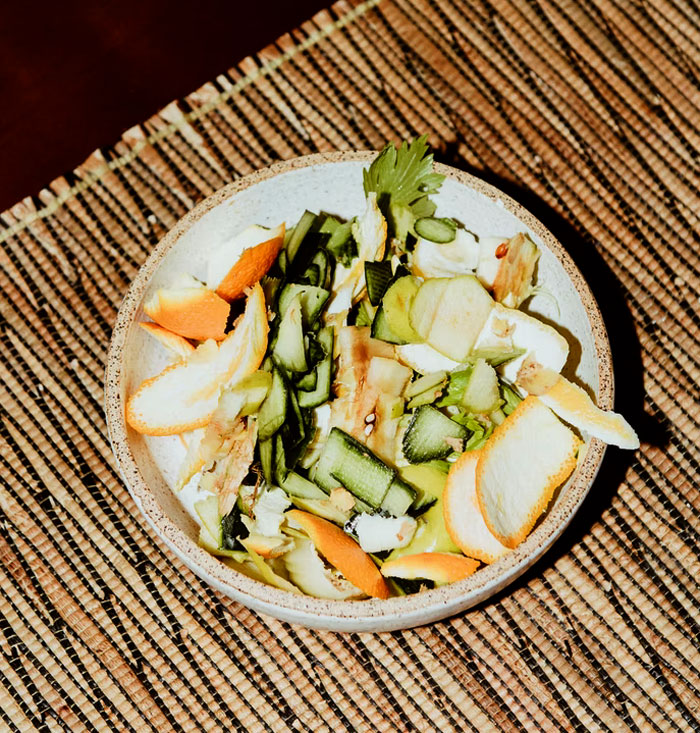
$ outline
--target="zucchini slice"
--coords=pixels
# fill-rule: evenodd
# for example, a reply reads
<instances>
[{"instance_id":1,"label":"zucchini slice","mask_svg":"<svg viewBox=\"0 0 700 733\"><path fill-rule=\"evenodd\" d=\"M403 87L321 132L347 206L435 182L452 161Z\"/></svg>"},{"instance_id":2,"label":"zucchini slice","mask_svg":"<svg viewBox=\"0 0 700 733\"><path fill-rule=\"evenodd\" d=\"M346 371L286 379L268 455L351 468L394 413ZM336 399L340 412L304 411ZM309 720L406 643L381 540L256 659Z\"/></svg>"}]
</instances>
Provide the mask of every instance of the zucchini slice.
<instances>
[{"instance_id":1,"label":"zucchini slice","mask_svg":"<svg viewBox=\"0 0 700 733\"><path fill-rule=\"evenodd\" d=\"M329 399L332 379L333 361L333 343L334 335L332 325L320 330L318 334L318 341L323 348L326 354L323 360L319 363L315 369L316 379L314 388L310 391L304 391L300 389L297 394L299 406L303 408L311 408L322 404Z\"/></svg>"},{"instance_id":2,"label":"zucchini slice","mask_svg":"<svg viewBox=\"0 0 700 733\"><path fill-rule=\"evenodd\" d=\"M371 326L376 312L375 308L366 299L362 299L352 308L348 315L347 325L354 325L359 328L362 327Z\"/></svg>"},{"instance_id":3,"label":"zucchini slice","mask_svg":"<svg viewBox=\"0 0 700 733\"><path fill-rule=\"evenodd\" d=\"M453 219L447 218L424 217L416 220L414 227L416 234L424 239L437 243L447 243L451 242L455 239L457 226Z\"/></svg>"},{"instance_id":4,"label":"zucchini slice","mask_svg":"<svg viewBox=\"0 0 700 733\"><path fill-rule=\"evenodd\" d=\"M372 338L379 339L394 344L402 345L408 343L399 337L389 326L383 306L380 305L375 315L371 328L371 334Z\"/></svg>"},{"instance_id":5,"label":"zucchini slice","mask_svg":"<svg viewBox=\"0 0 700 733\"><path fill-rule=\"evenodd\" d=\"M301 409L294 389L288 389L288 398L287 418L279 433L283 440L285 455L285 464L288 470L293 468L303 454L311 437L310 415L306 411Z\"/></svg>"},{"instance_id":6,"label":"zucchini slice","mask_svg":"<svg viewBox=\"0 0 700 733\"><path fill-rule=\"evenodd\" d=\"M371 304L375 306L379 305L390 284L393 276L391 262L387 261L365 261L365 278L368 296Z\"/></svg>"},{"instance_id":7,"label":"zucchini slice","mask_svg":"<svg viewBox=\"0 0 700 733\"><path fill-rule=\"evenodd\" d=\"M314 470L313 480L327 492L342 485L356 497L375 509L380 507L395 477L396 471L388 467L363 445L354 438L335 426L331 431Z\"/></svg>"},{"instance_id":8,"label":"zucchini slice","mask_svg":"<svg viewBox=\"0 0 700 733\"><path fill-rule=\"evenodd\" d=\"M352 235L352 227L353 219L345 223L339 224L331 234L330 238L326 243L326 251L333 255L336 260L346 267L350 265L352 261L357 255L357 247Z\"/></svg>"},{"instance_id":9,"label":"zucchini slice","mask_svg":"<svg viewBox=\"0 0 700 733\"><path fill-rule=\"evenodd\" d=\"M517 348L505 349L494 347L489 348L482 348L474 350L470 356L471 359L482 358L488 362L492 367L497 367L523 355L527 351L523 348Z\"/></svg>"},{"instance_id":10,"label":"zucchini slice","mask_svg":"<svg viewBox=\"0 0 700 733\"><path fill-rule=\"evenodd\" d=\"M412 300L409 317L411 326L423 340L428 340L442 298L450 282L450 278L431 278L425 280Z\"/></svg>"},{"instance_id":11,"label":"zucchini slice","mask_svg":"<svg viewBox=\"0 0 700 733\"><path fill-rule=\"evenodd\" d=\"M327 494L315 484L294 471L290 471L287 475L284 481L280 485L289 495L305 499L317 500L322 499L327 499Z\"/></svg>"},{"instance_id":12,"label":"zucchini slice","mask_svg":"<svg viewBox=\"0 0 700 733\"><path fill-rule=\"evenodd\" d=\"M297 295L300 295L300 300L303 326L307 328L317 319L330 295L329 291L321 287L292 283L284 286L280 293L278 303L278 312L283 319Z\"/></svg>"},{"instance_id":13,"label":"zucchini slice","mask_svg":"<svg viewBox=\"0 0 700 733\"><path fill-rule=\"evenodd\" d=\"M439 387L443 387L447 378L447 372L443 370L438 371L426 374L416 379L407 386L405 390L405 396L408 398L414 397L428 390L435 389Z\"/></svg>"},{"instance_id":14,"label":"zucchini slice","mask_svg":"<svg viewBox=\"0 0 700 733\"><path fill-rule=\"evenodd\" d=\"M399 478L395 477L391 484L381 505L381 509L394 516L400 516L405 515L414 503L417 497L417 492L411 487Z\"/></svg>"},{"instance_id":15,"label":"zucchini slice","mask_svg":"<svg viewBox=\"0 0 700 733\"><path fill-rule=\"evenodd\" d=\"M272 383L267 395L258 412L258 441L263 442L271 438L284 423L287 415L288 389L284 378L279 369L273 368Z\"/></svg>"},{"instance_id":16,"label":"zucchini slice","mask_svg":"<svg viewBox=\"0 0 700 733\"><path fill-rule=\"evenodd\" d=\"M319 267L318 268L319 277L317 285L321 288L328 290L330 290L331 284L331 271L329 257L325 250L319 249L312 258L311 262L311 266Z\"/></svg>"},{"instance_id":17,"label":"zucchini slice","mask_svg":"<svg viewBox=\"0 0 700 733\"><path fill-rule=\"evenodd\" d=\"M290 471L287 466L284 442L282 437L279 433L272 439L274 442L274 484L278 486L282 485L285 481Z\"/></svg>"},{"instance_id":18,"label":"zucchini slice","mask_svg":"<svg viewBox=\"0 0 700 733\"><path fill-rule=\"evenodd\" d=\"M469 431L463 426L450 419L438 410L428 405L424 405L416 409L403 438L403 451L406 458L410 463L420 463L448 456L455 449L444 439L448 438L462 440L466 439Z\"/></svg>"},{"instance_id":19,"label":"zucchini slice","mask_svg":"<svg viewBox=\"0 0 700 733\"><path fill-rule=\"evenodd\" d=\"M288 265L294 262L296 256L304 239L316 222L317 216L308 210L304 212L294 229L285 248L287 264Z\"/></svg>"},{"instance_id":20,"label":"zucchini slice","mask_svg":"<svg viewBox=\"0 0 700 733\"><path fill-rule=\"evenodd\" d=\"M289 372L305 372L308 368L304 340L302 306L301 301L301 293L297 292L288 304L281 321L273 349L273 357L276 362L281 365Z\"/></svg>"},{"instance_id":21,"label":"zucchini slice","mask_svg":"<svg viewBox=\"0 0 700 733\"><path fill-rule=\"evenodd\" d=\"M409 275L398 279L393 282L384 295L381 306L391 331L405 343L419 343L422 339L412 326L409 317L412 304L420 285L415 277Z\"/></svg>"},{"instance_id":22,"label":"zucchini slice","mask_svg":"<svg viewBox=\"0 0 700 733\"><path fill-rule=\"evenodd\" d=\"M317 372L315 368L314 370L302 376L296 383L297 389L303 391L312 391L315 389L317 382Z\"/></svg>"},{"instance_id":23,"label":"zucchini slice","mask_svg":"<svg viewBox=\"0 0 700 733\"><path fill-rule=\"evenodd\" d=\"M272 438L262 441L259 440L257 445L264 479L268 485L274 485L274 438Z\"/></svg>"},{"instance_id":24,"label":"zucchini slice","mask_svg":"<svg viewBox=\"0 0 700 733\"><path fill-rule=\"evenodd\" d=\"M405 392L405 396L410 399L407 404L407 409L411 410L422 405L434 403L440 398L448 381L447 371L439 371L438 372L430 373L419 378L407 386Z\"/></svg>"}]
</instances>

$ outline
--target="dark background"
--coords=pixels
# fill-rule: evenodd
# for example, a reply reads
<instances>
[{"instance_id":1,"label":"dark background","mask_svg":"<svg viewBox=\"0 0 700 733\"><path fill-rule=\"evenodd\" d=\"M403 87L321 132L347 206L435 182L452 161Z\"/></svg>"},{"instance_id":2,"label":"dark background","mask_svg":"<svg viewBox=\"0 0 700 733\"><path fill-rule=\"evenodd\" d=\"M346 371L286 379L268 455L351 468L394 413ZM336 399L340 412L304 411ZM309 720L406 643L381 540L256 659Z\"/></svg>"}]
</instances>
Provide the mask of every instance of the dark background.
<instances>
[{"instance_id":1,"label":"dark background","mask_svg":"<svg viewBox=\"0 0 700 733\"><path fill-rule=\"evenodd\" d=\"M80 164L95 148L113 144L124 130L147 118L174 98L182 97L296 27L332 0L300 0L257 2L202 0L186 3L175 0L124 0L112 2L93 0L89 2L3 2L0 21L0 212L26 196L35 194L52 179Z\"/></svg>"}]
</instances>

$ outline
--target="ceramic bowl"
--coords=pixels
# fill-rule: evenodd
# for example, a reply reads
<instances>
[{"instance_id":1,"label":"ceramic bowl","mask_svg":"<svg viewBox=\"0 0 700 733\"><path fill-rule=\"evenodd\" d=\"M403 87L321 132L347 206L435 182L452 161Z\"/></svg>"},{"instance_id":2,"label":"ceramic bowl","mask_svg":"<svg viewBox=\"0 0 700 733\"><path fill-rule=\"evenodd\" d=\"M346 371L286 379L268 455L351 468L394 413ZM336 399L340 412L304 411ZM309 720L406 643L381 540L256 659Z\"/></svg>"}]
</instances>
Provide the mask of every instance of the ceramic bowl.
<instances>
[{"instance_id":1,"label":"ceramic bowl","mask_svg":"<svg viewBox=\"0 0 700 733\"><path fill-rule=\"evenodd\" d=\"M109 351L106 375L106 412L111 442L121 474L138 508L161 539L186 566L219 591L257 611L310 627L342 631L384 631L426 624L467 609L507 586L541 557L568 525L592 484L604 454L604 445L596 439L588 439L577 471L557 495L547 514L522 544L498 562L481 569L466 580L421 593L387 600L327 601L275 589L234 571L197 545L198 526L170 489L185 449L177 437L153 438L135 433L125 424L125 400L144 379L159 372L167 363L163 350L135 325L143 319L142 304L154 289L167 285L175 274L184 271L203 278L208 254L222 242L252 223L275 227L282 219L292 226L305 209L351 217L363 210L362 170L377 154L372 152L339 152L313 155L280 163L237 180L200 203L160 241L130 286L118 315ZM554 322L571 343L571 354L564 372L588 386L603 409L612 408L613 380L609 345L600 312L584 279L560 243L534 216L498 189L477 178L450 167L437 165L436 170L447 177L437 197L438 215L453 216L478 235L510 236L525 230L541 249L537 280L557 301L539 294L529 301L528 310Z\"/></svg>"}]
</instances>

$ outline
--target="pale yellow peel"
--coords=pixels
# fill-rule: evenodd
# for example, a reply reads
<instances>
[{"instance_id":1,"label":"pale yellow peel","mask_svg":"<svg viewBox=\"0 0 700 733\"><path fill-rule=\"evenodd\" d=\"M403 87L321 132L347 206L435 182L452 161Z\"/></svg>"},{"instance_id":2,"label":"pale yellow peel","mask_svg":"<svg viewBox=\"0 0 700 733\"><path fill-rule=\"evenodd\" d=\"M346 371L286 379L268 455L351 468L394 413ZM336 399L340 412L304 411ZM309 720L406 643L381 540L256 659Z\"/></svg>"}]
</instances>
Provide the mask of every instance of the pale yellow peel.
<instances>
[{"instance_id":1,"label":"pale yellow peel","mask_svg":"<svg viewBox=\"0 0 700 733\"><path fill-rule=\"evenodd\" d=\"M469 451L462 454L450 469L443 494L443 515L446 528L450 537L465 555L478 559L485 563L492 563L509 552L509 548L500 542L492 533L487 526L478 503L476 488L476 470L481 451Z\"/></svg>"},{"instance_id":2,"label":"pale yellow peel","mask_svg":"<svg viewBox=\"0 0 700 733\"><path fill-rule=\"evenodd\" d=\"M399 360L419 373L423 375L442 370L446 371L450 371L460 366L460 362L455 361L445 356L429 345L425 343L413 344L399 345L395 347L396 353Z\"/></svg>"},{"instance_id":3,"label":"pale yellow peel","mask_svg":"<svg viewBox=\"0 0 700 733\"><path fill-rule=\"evenodd\" d=\"M535 363L531 363L523 366L518 375L518 384L529 392L539 394L539 399L563 420L580 430L609 444L626 449L637 449L641 443L635 431L623 416L613 411L604 411L597 407L585 390L549 369Z\"/></svg>"},{"instance_id":4,"label":"pale yellow peel","mask_svg":"<svg viewBox=\"0 0 700 733\"><path fill-rule=\"evenodd\" d=\"M152 336L173 356L179 359L188 357L193 352L195 348L192 343L183 337L153 322L140 322L138 325L147 333Z\"/></svg>"},{"instance_id":5,"label":"pale yellow peel","mask_svg":"<svg viewBox=\"0 0 700 733\"><path fill-rule=\"evenodd\" d=\"M246 539L245 545L249 552L252 550L265 559L274 559L282 556L293 547L293 542L290 538L282 536L272 537L268 537L255 533L251 533Z\"/></svg>"},{"instance_id":6,"label":"pale yellow peel","mask_svg":"<svg viewBox=\"0 0 700 733\"><path fill-rule=\"evenodd\" d=\"M171 435L206 425L217 406L220 388L237 382L258 369L266 351L268 327L263 290L257 283L249 295L244 313L233 331L219 344L210 340L199 346L190 356L143 383L127 402L126 419L136 431L150 435Z\"/></svg>"},{"instance_id":7,"label":"pale yellow peel","mask_svg":"<svg viewBox=\"0 0 700 733\"><path fill-rule=\"evenodd\" d=\"M529 396L499 425L481 450L476 472L476 491L480 509L488 529L504 545L512 549L525 539L549 503L555 491L569 476L576 467L580 439L565 425L537 397Z\"/></svg>"},{"instance_id":8,"label":"pale yellow peel","mask_svg":"<svg viewBox=\"0 0 700 733\"><path fill-rule=\"evenodd\" d=\"M184 487L203 466L205 462L200 449L205 432L205 428L200 428L189 432L180 434L180 438L186 447L187 451L179 470L174 489L180 492Z\"/></svg>"}]
</instances>

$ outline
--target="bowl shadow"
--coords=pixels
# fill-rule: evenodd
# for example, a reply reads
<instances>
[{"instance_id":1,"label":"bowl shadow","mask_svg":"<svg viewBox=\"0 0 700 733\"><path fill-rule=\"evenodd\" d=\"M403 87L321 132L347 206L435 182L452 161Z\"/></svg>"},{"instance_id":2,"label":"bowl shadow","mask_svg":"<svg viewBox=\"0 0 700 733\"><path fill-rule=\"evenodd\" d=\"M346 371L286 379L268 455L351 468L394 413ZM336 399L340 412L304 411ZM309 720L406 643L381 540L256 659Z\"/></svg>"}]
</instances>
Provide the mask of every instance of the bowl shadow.
<instances>
[{"instance_id":1,"label":"bowl shadow","mask_svg":"<svg viewBox=\"0 0 700 733\"><path fill-rule=\"evenodd\" d=\"M596 246L538 196L510 180L466 164L459 154L448 149L435 156L436 160L463 170L482 179L499 188L535 215L556 237L581 271L599 306L609 336L615 379L615 410L623 414L637 431L641 442L660 447L666 445L670 438L667 428L644 411L644 369L634 320L625 298L625 289L607 264ZM594 484L564 533L538 561L510 585L490 598L486 603L496 603L542 573L544 569L552 566L585 536L602 514L611 504L627 472L636 460L636 453L610 446L606 452Z\"/></svg>"}]
</instances>

